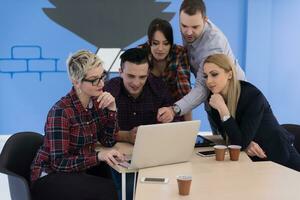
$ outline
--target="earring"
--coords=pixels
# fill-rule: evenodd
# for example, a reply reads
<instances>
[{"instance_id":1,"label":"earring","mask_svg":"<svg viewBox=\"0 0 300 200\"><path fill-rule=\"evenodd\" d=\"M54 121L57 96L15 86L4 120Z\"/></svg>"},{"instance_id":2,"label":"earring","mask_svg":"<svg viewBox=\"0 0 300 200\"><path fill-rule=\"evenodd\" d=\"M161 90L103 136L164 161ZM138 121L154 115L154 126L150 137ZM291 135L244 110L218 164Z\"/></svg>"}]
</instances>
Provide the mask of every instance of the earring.
<instances>
[{"instance_id":1,"label":"earring","mask_svg":"<svg viewBox=\"0 0 300 200\"><path fill-rule=\"evenodd\" d=\"M77 88L77 93L79 94L83 93L82 92L80 88Z\"/></svg>"}]
</instances>

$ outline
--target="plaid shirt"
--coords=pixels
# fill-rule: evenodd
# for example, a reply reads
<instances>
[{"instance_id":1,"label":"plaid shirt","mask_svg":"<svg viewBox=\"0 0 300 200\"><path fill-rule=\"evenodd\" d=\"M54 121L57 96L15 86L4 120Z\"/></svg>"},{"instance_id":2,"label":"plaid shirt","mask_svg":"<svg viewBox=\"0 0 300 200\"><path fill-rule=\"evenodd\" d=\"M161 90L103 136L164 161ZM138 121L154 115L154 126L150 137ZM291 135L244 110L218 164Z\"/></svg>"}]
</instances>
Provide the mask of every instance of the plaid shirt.
<instances>
[{"instance_id":1,"label":"plaid shirt","mask_svg":"<svg viewBox=\"0 0 300 200\"><path fill-rule=\"evenodd\" d=\"M188 57L187 52L185 48L179 45L174 44L170 50L169 54L167 58L167 66L164 71L162 75L163 80L165 81L174 100L177 101L190 92L191 88L190 77L190 66ZM150 47L147 42L139 47L147 49L149 53L149 58L150 66L153 67L153 60L151 52Z\"/></svg>"},{"instance_id":2,"label":"plaid shirt","mask_svg":"<svg viewBox=\"0 0 300 200\"><path fill-rule=\"evenodd\" d=\"M94 98L91 102L87 110L83 107L73 87L72 90L52 107L48 114L45 126L45 133L44 142L38 151L31 167L31 178L32 182L39 178L42 172L50 173L53 172L76 172L83 171L98 164L97 155L95 151L95 143L99 142L103 145L109 147L113 146L115 144L114 135L117 125L116 120L117 116L116 112L107 110L102 110L98 108L98 104Z\"/></svg>"},{"instance_id":3,"label":"plaid shirt","mask_svg":"<svg viewBox=\"0 0 300 200\"><path fill-rule=\"evenodd\" d=\"M139 97L135 99L128 93L124 86L123 81L121 77L115 77L105 84L105 90L111 93L115 97L118 110L118 122L120 129L124 131L128 131L137 126L141 125L154 124L158 123L157 118L157 113L159 108L172 105L172 99L170 94L164 82L159 78L149 75L149 76L143 88L143 90ZM118 139L118 135L116 135L116 139Z\"/></svg>"}]
</instances>

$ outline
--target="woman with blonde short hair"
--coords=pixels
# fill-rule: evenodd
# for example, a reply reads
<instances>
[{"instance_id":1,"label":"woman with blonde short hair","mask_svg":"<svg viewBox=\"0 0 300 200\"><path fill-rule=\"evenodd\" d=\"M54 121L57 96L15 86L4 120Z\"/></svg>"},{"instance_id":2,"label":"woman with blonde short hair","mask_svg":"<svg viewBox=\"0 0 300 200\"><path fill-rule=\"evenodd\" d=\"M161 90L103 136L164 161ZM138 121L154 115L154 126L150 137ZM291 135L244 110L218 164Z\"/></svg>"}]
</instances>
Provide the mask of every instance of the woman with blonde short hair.
<instances>
[{"instance_id":1,"label":"woman with blonde short hair","mask_svg":"<svg viewBox=\"0 0 300 200\"><path fill-rule=\"evenodd\" d=\"M95 151L95 144L99 142L106 147L111 147L115 144L114 135L117 130L117 116L115 100L111 94L103 91L104 81L106 74L103 68L101 60L94 54L88 51L82 50L70 56L67 62L69 77L73 85L71 91L65 96L60 99L49 111L45 125L45 131L44 142L38 151L31 167L31 182L33 198L43 200L90 199L108 200L117 199L117 194L112 180L101 177L101 173L105 167L105 163L113 166L124 160L124 156L114 149L103 150L99 152Z\"/></svg>"}]
</instances>

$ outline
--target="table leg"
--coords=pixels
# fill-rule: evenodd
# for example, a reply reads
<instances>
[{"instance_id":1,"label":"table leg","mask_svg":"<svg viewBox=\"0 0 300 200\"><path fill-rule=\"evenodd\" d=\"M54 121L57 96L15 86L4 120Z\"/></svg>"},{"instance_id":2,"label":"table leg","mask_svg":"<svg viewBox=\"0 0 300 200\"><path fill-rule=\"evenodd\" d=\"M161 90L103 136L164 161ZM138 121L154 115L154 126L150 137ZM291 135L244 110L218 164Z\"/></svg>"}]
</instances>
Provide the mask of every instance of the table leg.
<instances>
[{"instance_id":1,"label":"table leg","mask_svg":"<svg viewBox=\"0 0 300 200\"><path fill-rule=\"evenodd\" d=\"M134 179L133 192L133 200L135 199L136 183L137 181L137 172L134 172Z\"/></svg>"},{"instance_id":2,"label":"table leg","mask_svg":"<svg viewBox=\"0 0 300 200\"><path fill-rule=\"evenodd\" d=\"M126 200L126 173L122 173L122 200Z\"/></svg>"}]
</instances>

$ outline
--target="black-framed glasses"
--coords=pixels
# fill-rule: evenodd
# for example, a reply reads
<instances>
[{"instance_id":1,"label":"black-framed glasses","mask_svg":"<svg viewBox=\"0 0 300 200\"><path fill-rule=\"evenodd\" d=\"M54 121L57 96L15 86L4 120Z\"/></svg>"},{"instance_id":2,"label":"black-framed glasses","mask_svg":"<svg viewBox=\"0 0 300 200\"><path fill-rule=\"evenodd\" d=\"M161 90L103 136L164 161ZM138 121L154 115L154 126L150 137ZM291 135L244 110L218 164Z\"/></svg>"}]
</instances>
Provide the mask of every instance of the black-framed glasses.
<instances>
[{"instance_id":1,"label":"black-framed glasses","mask_svg":"<svg viewBox=\"0 0 300 200\"><path fill-rule=\"evenodd\" d=\"M92 80L84 78L83 77L82 81L89 82L94 86L98 86L101 80L104 82L106 80L107 76L107 72L105 70L100 77L95 79L90 79Z\"/></svg>"}]
</instances>

